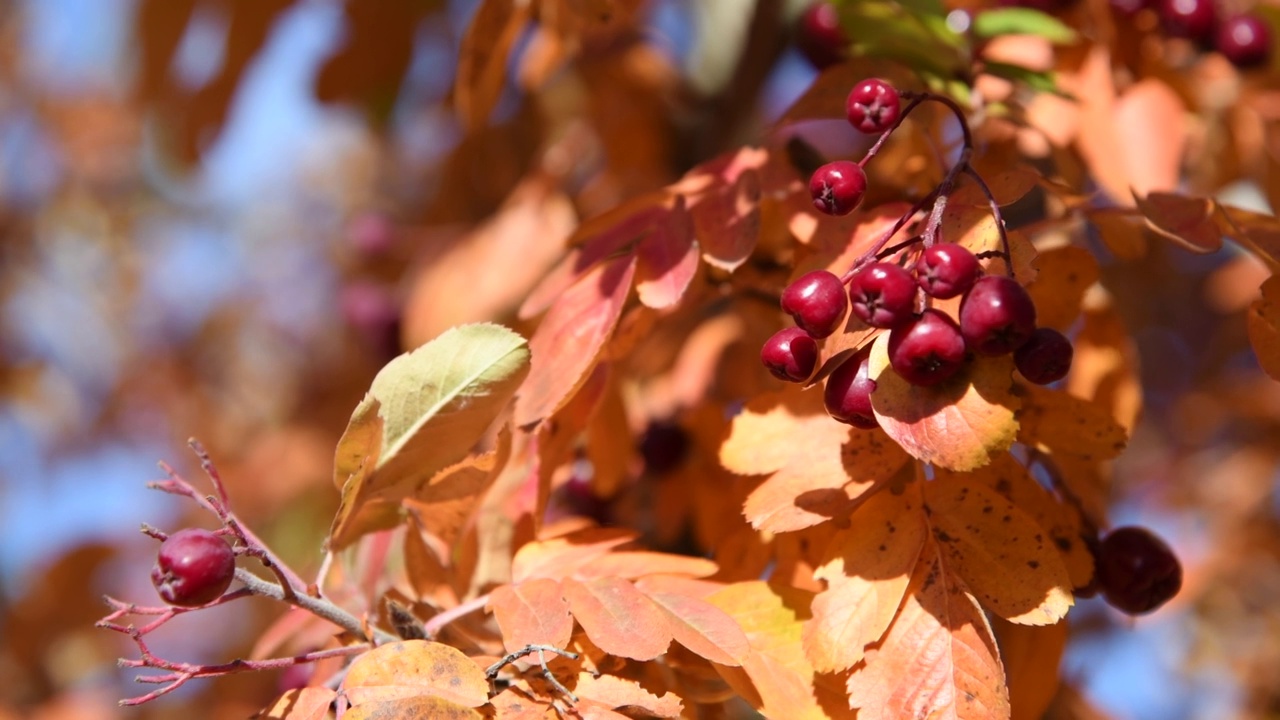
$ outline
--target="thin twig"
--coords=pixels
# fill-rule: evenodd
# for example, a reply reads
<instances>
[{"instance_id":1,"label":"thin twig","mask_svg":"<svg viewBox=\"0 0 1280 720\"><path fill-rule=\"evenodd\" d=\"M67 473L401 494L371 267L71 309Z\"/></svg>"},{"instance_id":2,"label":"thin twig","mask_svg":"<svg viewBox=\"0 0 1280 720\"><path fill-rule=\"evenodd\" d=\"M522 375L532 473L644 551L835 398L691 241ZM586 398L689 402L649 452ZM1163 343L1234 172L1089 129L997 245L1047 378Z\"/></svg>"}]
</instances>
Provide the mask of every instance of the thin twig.
<instances>
[{"instance_id":1,"label":"thin twig","mask_svg":"<svg viewBox=\"0 0 1280 720\"><path fill-rule=\"evenodd\" d=\"M966 165L964 170L977 184L987 199L1000 237L1003 255L1007 268L1008 277L1014 277L1014 270L1007 230L997 201L993 193L982 177L970 166Z\"/></svg>"},{"instance_id":2,"label":"thin twig","mask_svg":"<svg viewBox=\"0 0 1280 720\"><path fill-rule=\"evenodd\" d=\"M557 680L547 665L545 653L552 652L572 660L578 659L580 654L548 645L530 644L505 656L486 670L486 676L491 682L495 679L502 668L526 656L536 653L545 677L556 689L576 703L578 698Z\"/></svg>"}]
</instances>

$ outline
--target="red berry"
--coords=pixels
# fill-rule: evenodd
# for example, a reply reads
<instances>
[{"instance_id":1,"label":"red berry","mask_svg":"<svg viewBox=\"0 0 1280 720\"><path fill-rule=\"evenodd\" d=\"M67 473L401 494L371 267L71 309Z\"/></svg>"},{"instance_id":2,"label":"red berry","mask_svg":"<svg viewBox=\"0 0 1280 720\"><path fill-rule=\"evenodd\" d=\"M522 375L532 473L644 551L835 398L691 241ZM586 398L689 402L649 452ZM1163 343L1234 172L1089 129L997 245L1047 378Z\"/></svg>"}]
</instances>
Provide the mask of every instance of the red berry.
<instances>
[{"instance_id":1,"label":"red berry","mask_svg":"<svg viewBox=\"0 0 1280 720\"><path fill-rule=\"evenodd\" d=\"M1216 13L1213 0L1161 0L1158 9L1165 32L1170 36L1186 38L1199 42L1208 41L1212 35L1216 24Z\"/></svg>"},{"instance_id":2,"label":"red berry","mask_svg":"<svg viewBox=\"0 0 1280 720\"><path fill-rule=\"evenodd\" d=\"M151 572L152 581L162 599L169 604L185 607L194 607L204 605L218 598L227 590L233 577L235 568L234 552L227 542L214 533L201 529L183 529L169 536L160 546L156 563Z\"/></svg>"},{"instance_id":3,"label":"red berry","mask_svg":"<svg viewBox=\"0 0 1280 720\"><path fill-rule=\"evenodd\" d=\"M849 295L854 314L870 327L890 328L910 319L913 313L917 286L910 274L901 267L890 263L878 262L862 268L851 279L849 285Z\"/></svg>"},{"instance_id":4,"label":"red berry","mask_svg":"<svg viewBox=\"0 0 1280 720\"><path fill-rule=\"evenodd\" d=\"M930 386L946 380L959 370L966 358L966 344L954 320L944 313L930 308L911 321L894 328L890 334L888 348L889 359L893 369L909 383L919 386Z\"/></svg>"},{"instance_id":5,"label":"red berry","mask_svg":"<svg viewBox=\"0 0 1280 720\"><path fill-rule=\"evenodd\" d=\"M1127 17L1131 17L1135 15L1140 11L1147 8L1154 8L1158 4L1157 0L1110 0L1110 6L1121 15Z\"/></svg>"},{"instance_id":6,"label":"red berry","mask_svg":"<svg viewBox=\"0 0 1280 720\"><path fill-rule=\"evenodd\" d=\"M1174 597L1182 586L1182 569L1176 557L1166 543L1145 528L1131 526L1114 529L1102 540L1098 549L1096 574L1104 596L1109 604L1131 615L1145 614L1153 611Z\"/></svg>"},{"instance_id":7,"label":"red berry","mask_svg":"<svg viewBox=\"0 0 1280 720\"><path fill-rule=\"evenodd\" d=\"M1270 58L1271 44L1271 32L1266 22L1255 14L1245 13L1228 18L1218 29L1215 38L1215 46L1231 63L1240 68L1248 68L1266 65Z\"/></svg>"},{"instance_id":8,"label":"red berry","mask_svg":"<svg viewBox=\"0 0 1280 720\"><path fill-rule=\"evenodd\" d=\"M964 298L960 307L959 324L964 338L972 350L983 355L1002 355L1014 351L1030 338L1036 327L1036 312L1033 302L1025 289L1013 279L1005 276L984 276L976 281Z\"/></svg>"},{"instance_id":9,"label":"red berry","mask_svg":"<svg viewBox=\"0 0 1280 720\"><path fill-rule=\"evenodd\" d=\"M915 269L919 285L929 296L940 299L947 299L961 295L968 291L982 272L979 262L972 252L962 246L952 243L940 243L925 249L922 253Z\"/></svg>"},{"instance_id":10,"label":"red berry","mask_svg":"<svg viewBox=\"0 0 1280 720\"><path fill-rule=\"evenodd\" d=\"M840 24L837 9L829 2L821 1L810 5L801 16L798 29L797 45L802 54L807 58L814 67L820 70L842 61L848 57L849 38Z\"/></svg>"},{"instance_id":11,"label":"red berry","mask_svg":"<svg viewBox=\"0 0 1280 720\"><path fill-rule=\"evenodd\" d=\"M844 160L827 163L818 168L811 177L809 187L814 206L821 212L832 215L845 215L851 212L860 204L867 189L867 180L863 169L856 163Z\"/></svg>"},{"instance_id":12,"label":"red berry","mask_svg":"<svg viewBox=\"0 0 1280 720\"><path fill-rule=\"evenodd\" d=\"M878 427L879 423L873 412L870 396L877 386L876 381L869 376L870 343L867 346L841 364L827 379L824 391L824 402L827 412L836 420L859 428L868 429Z\"/></svg>"},{"instance_id":13,"label":"red berry","mask_svg":"<svg viewBox=\"0 0 1280 720\"><path fill-rule=\"evenodd\" d=\"M898 119L900 112L900 99L898 91L891 85L882 80L873 78L862 81L853 87L846 100L846 112L848 120L853 127L864 133L879 133L889 129Z\"/></svg>"},{"instance_id":14,"label":"red berry","mask_svg":"<svg viewBox=\"0 0 1280 720\"><path fill-rule=\"evenodd\" d=\"M1014 354L1015 366L1026 379L1034 384L1045 385L1058 381L1065 377L1070 369L1073 356L1073 348L1070 341L1060 332L1051 328L1042 327L1036 329L1026 343L1017 349Z\"/></svg>"},{"instance_id":15,"label":"red berry","mask_svg":"<svg viewBox=\"0 0 1280 720\"><path fill-rule=\"evenodd\" d=\"M823 269L804 274L785 288L781 297L781 309L792 316L798 326L814 338L825 338L836 331L844 317L848 304L848 298L844 285L836 275Z\"/></svg>"},{"instance_id":16,"label":"red berry","mask_svg":"<svg viewBox=\"0 0 1280 720\"><path fill-rule=\"evenodd\" d=\"M650 423L641 437L638 446L646 472L656 476L665 474L679 467L688 453L690 443L688 433L677 423L670 421L655 421Z\"/></svg>"},{"instance_id":17,"label":"red berry","mask_svg":"<svg viewBox=\"0 0 1280 720\"><path fill-rule=\"evenodd\" d=\"M813 338L800 328L792 327L777 331L763 346L761 352L761 361L774 376L784 381L803 382L811 375L816 365L818 354L817 345Z\"/></svg>"}]
</instances>

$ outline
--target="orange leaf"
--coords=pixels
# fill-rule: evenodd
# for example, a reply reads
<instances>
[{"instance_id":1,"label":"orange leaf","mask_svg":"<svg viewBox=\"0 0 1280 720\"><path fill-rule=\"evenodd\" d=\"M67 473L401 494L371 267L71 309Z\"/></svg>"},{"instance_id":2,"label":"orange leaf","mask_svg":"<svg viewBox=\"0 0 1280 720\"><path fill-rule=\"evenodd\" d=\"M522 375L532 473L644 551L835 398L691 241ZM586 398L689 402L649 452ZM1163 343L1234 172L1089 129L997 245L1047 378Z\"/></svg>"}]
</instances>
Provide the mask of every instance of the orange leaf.
<instances>
[{"instance_id":1,"label":"orange leaf","mask_svg":"<svg viewBox=\"0 0 1280 720\"><path fill-rule=\"evenodd\" d=\"M1018 436L1020 442L1033 445L1039 443L1051 449L1065 451L1089 460L1104 460L1116 457L1126 445L1127 433L1111 416L1105 408L1067 393L1038 386L1018 384L1015 391L1022 399L1022 407L1018 415L1020 425Z\"/></svg>"},{"instance_id":2,"label":"orange leaf","mask_svg":"<svg viewBox=\"0 0 1280 720\"><path fill-rule=\"evenodd\" d=\"M561 579L572 575L578 568L607 553L614 548L632 542L636 537L633 532L619 528L591 528L560 537L526 543L517 551L512 561L512 583L522 583L531 578L542 577Z\"/></svg>"},{"instance_id":3,"label":"orange leaf","mask_svg":"<svg viewBox=\"0 0 1280 720\"><path fill-rule=\"evenodd\" d=\"M694 235L693 220L686 208L683 196L677 196L673 208L660 219L637 247L636 288L639 300L647 306L657 309L667 308L677 303L689 285L698 268L698 247Z\"/></svg>"},{"instance_id":4,"label":"orange leaf","mask_svg":"<svg viewBox=\"0 0 1280 720\"><path fill-rule=\"evenodd\" d=\"M1035 261L1039 271L1037 277L1026 289L1032 298L1036 309L1037 325L1066 331L1080 314L1081 303L1085 293L1099 278L1098 264L1093 254L1084 248L1067 245L1044 250Z\"/></svg>"},{"instance_id":5,"label":"orange leaf","mask_svg":"<svg viewBox=\"0 0 1280 720\"><path fill-rule=\"evenodd\" d=\"M515 423L521 427L527 427L550 415L562 406L587 377L605 343L612 334L630 290L636 267L635 257L628 255L603 263L587 273L557 299L530 340L531 369L519 391L515 406Z\"/></svg>"},{"instance_id":6,"label":"orange leaf","mask_svg":"<svg viewBox=\"0 0 1280 720\"><path fill-rule=\"evenodd\" d=\"M720 449L721 464L734 473L772 475L747 498L743 513L755 528L776 532L799 530L845 514L854 499L891 475L906 461L906 455L879 432L856 431L830 418L823 409L821 392L790 389L755 397L733 421L729 436Z\"/></svg>"},{"instance_id":7,"label":"orange leaf","mask_svg":"<svg viewBox=\"0 0 1280 720\"><path fill-rule=\"evenodd\" d=\"M1192 198L1170 193L1153 192L1143 198L1135 192L1134 197L1139 209L1147 219L1150 226L1160 235L1189 251L1201 254L1213 253L1222 247L1222 234L1215 220L1216 202L1209 198Z\"/></svg>"},{"instance_id":8,"label":"orange leaf","mask_svg":"<svg viewBox=\"0 0 1280 720\"><path fill-rule=\"evenodd\" d=\"M1273 215L1249 211L1234 207L1222 205L1218 215L1221 231L1250 251L1274 270L1280 263L1280 219Z\"/></svg>"},{"instance_id":9,"label":"orange leaf","mask_svg":"<svg viewBox=\"0 0 1280 720\"><path fill-rule=\"evenodd\" d=\"M1271 378L1280 380L1280 276L1272 276L1265 281L1261 287L1261 296L1250 307L1247 319L1248 337L1260 364L1264 370Z\"/></svg>"},{"instance_id":10,"label":"orange leaf","mask_svg":"<svg viewBox=\"0 0 1280 720\"><path fill-rule=\"evenodd\" d=\"M993 473L989 466L972 474L954 473L937 468L935 480L925 484L925 497L932 533L945 560L947 571L961 577L972 592L991 611L1015 623L1034 625L1052 624L1062 618L1072 604L1071 583L1061 556L1052 539L1028 514L993 489L998 480L982 477Z\"/></svg>"},{"instance_id":11,"label":"orange leaf","mask_svg":"<svg viewBox=\"0 0 1280 720\"><path fill-rule=\"evenodd\" d=\"M1053 625L1036 627L1012 624L995 617L992 623L1001 653L1002 662L1006 672L1013 720L1040 720L1045 714L1058 691L1060 684L1059 667L1068 635L1068 623L1062 622Z\"/></svg>"},{"instance_id":12,"label":"orange leaf","mask_svg":"<svg viewBox=\"0 0 1280 720\"><path fill-rule=\"evenodd\" d=\"M1095 226L1101 239L1116 257L1121 260L1136 260L1144 257L1147 251L1146 226L1143 216L1130 209L1108 208L1087 210L1085 214L1089 221Z\"/></svg>"},{"instance_id":13,"label":"orange leaf","mask_svg":"<svg viewBox=\"0 0 1280 720\"><path fill-rule=\"evenodd\" d=\"M991 191L999 206L1007 206L1023 197L1038 184L1042 176L1038 171L1024 163L1018 162L1007 165L993 166L992 162L984 162L985 156L972 163ZM968 174L962 174L958 183L949 197L949 201L962 205L981 206L985 207L989 204L987 198L975 181Z\"/></svg>"},{"instance_id":14,"label":"orange leaf","mask_svg":"<svg viewBox=\"0 0 1280 720\"><path fill-rule=\"evenodd\" d=\"M326 687L306 687L285 692L269 706L253 717L265 720L325 720L328 716L330 705L336 697L336 692Z\"/></svg>"},{"instance_id":15,"label":"orange leaf","mask_svg":"<svg viewBox=\"0 0 1280 720\"><path fill-rule=\"evenodd\" d=\"M732 185L709 193L692 203L690 208L703 257L709 264L731 272L748 259L760 236L761 221L760 214L761 182L758 172L749 169L742 173Z\"/></svg>"},{"instance_id":16,"label":"orange leaf","mask_svg":"<svg viewBox=\"0 0 1280 720\"><path fill-rule=\"evenodd\" d=\"M563 581L564 596L568 601L574 616L592 642L607 653L637 660L650 660L665 652L672 639L672 632L662 611L630 582L624 579L603 577L581 582L569 579Z\"/></svg>"},{"instance_id":17,"label":"orange leaf","mask_svg":"<svg viewBox=\"0 0 1280 720\"><path fill-rule=\"evenodd\" d=\"M486 124L506 82L507 56L528 21L531 6L524 3L511 3L504 0L483 0L461 41L453 98L455 107L465 126L473 130Z\"/></svg>"},{"instance_id":18,"label":"orange leaf","mask_svg":"<svg viewBox=\"0 0 1280 720\"><path fill-rule=\"evenodd\" d=\"M869 374L876 379L877 387L871 396L873 409L882 429L908 453L919 460L954 470L969 470L989 463L992 454L1008 450L1017 434L1018 422L1014 416L1020 404L1012 392L1012 358L1008 356L993 358L977 357L953 377L937 385L920 387L909 384L890 367L887 349L888 335L882 335L874 341L869 362Z\"/></svg>"},{"instance_id":19,"label":"orange leaf","mask_svg":"<svg viewBox=\"0 0 1280 720\"><path fill-rule=\"evenodd\" d=\"M573 622L559 582L548 578L536 578L518 584L501 586L491 593L489 603L501 632L504 645L509 653L530 645L547 645L559 648L567 647L572 635Z\"/></svg>"},{"instance_id":20,"label":"orange leaf","mask_svg":"<svg viewBox=\"0 0 1280 720\"><path fill-rule=\"evenodd\" d=\"M716 573L719 567L709 559L674 554L645 551L616 551L594 558L580 566L573 574L577 579L587 579L595 577L610 576L633 579L655 574L684 575L691 577L707 577Z\"/></svg>"},{"instance_id":21,"label":"orange leaf","mask_svg":"<svg viewBox=\"0 0 1280 720\"><path fill-rule=\"evenodd\" d=\"M717 607L701 599L682 594L663 592L647 592L648 597L666 613L675 641L697 654L713 662L729 666L740 666L750 649L747 638L736 622Z\"/></svg>"},{"instance_id":22,"label":"orange leaf","mask_svg":"<svg viewBox=\"0 0 1280 720\"><path fill-rule=\"evenodd\" d=\"M859 709L858 720L899 720L903 718L954 718L958 720L1008 720L1010 711L1004 676L997 650L984 614L959 580L950 574L946 560L933 543L926 544L912 578L908 594L899 614L879 647L867 651L865 663L849 677L847 688L851 704Z\"/></svg>"},{"instance_id":23,"label":"orange leaf","mask_svg":"<svg viewBox=\"0 0 1280 720\"><path fill-rule=\"evenodd\" d=\"M832 541L825 560L814 572L814 576L827 582L827 590L817 595L812 605L813 619L805 625L803 641L806 654L817 670L827 672L843 671L862 660L865 647L880 640L896 615L927 535L919 482L911 482L903 490L884 488L871 495L850 517L851 528L839 532Z\"/></svg>"},{"instance_id":24,"label":"orange leaf","mask_svg":"<svg viewBox=\"0 0 1280 720\"><path fill-rule=\"evenodd\" d=\"M1164 80L1148 77L1128 87L1115 103L1110 129L1115 133L1120 157L1128 177L1128 184L1140 192L1172 190L1178 186L1182 159L1187 143L1187 109L1178 96Z\"/></svg>"},{"instance_id":25,"label":"orange leaf","mask_svg":"<svg viewBox=\"0 0 1280 720\"><path fill-rule=\"evenodd\" d=\"M438 697L426 696L419 696L390 700L374 701L350 708L343 716L344 720L419 720L426 718L445 720L482 720L483 716L475 710Z\"/></svg>"},{"instance_id":26,"label":"orange leaf","mask_svg":"<svg viewBox=\"0 0 1280 720\"><path fill-rule=\"evenodd\" d=\"M648 692L635 681L611 675L595 676L587 672L579 673L576 684L572 689L579 698L600 703L610 708L620 708L631 712L639 711L648 716L667 718L679 717L683 708L680 700L674 693L665 693L660 697Z\"/></svg>"},{"instance_id":27,"label":"orange leaf","mask_svg":"<svg viewBox=\"0 0 1280 720\"><path fill-rule=\"evenodd\" d=\"M360 656L350 665L342 687L353 706L374 702L429 696L467 707L478 707L488 702L489 684L484 672L471 659L453 647L424 640L409 640L384 644Z\"/></svg>"},{"instance_id":28,"label":"orange leaf","mask_svg":"<svg viewBox=\"0 0 1280 720\"><path fill-rule=\"evenodd\" d=\"M491 701L495 720L543 720L548 717L549 704L531 697L520 688L513 685L498 693Z\"/></svg>"},{"instance_id":29,"label":"orange leaf","mask_svg":"<svg viewBox=\"0 0 1280 720\"><path fill-rule=\"evenodd\" d=\"M452 545L464 523L472 516L484 493L491 485L505 465L510 453L511 435L509 428L504 428L499 438L499 448L495 451L471 456L456 464L441 471L417 489L413 496L402 501L403 506L413 515L419 527L433 534L447 545Z\"/></svg>"}]
</instances>

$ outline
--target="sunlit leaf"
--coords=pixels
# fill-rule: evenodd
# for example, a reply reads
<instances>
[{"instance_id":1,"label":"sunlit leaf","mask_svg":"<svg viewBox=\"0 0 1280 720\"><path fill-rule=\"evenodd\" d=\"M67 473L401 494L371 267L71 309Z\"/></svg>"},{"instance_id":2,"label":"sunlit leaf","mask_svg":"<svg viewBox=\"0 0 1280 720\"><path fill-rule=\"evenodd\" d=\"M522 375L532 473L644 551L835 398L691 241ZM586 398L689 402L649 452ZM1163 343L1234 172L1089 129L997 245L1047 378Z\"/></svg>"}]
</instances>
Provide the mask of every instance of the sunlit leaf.
<instances>
[{"instance_id":1,"label":"sunlit leaf","mask_svg":"<svg viewBox=\"0 0 1280 720\"><path fill-rule=\"evenodd\" d=\"M702 657L722 665L740 666L750 650L745 634L734 619L715 606L702 599L677 593L645 591L649 598L667 614L671 631L675 641Z\"/></svg>"},{"instance_id":2,"label":"sunlit leaf","mask_svg":"<svg viewBox=\"0 0 1280 720\"><path fill-rule=\"evenodd\" d=\"M491 592L489 603L501 631L504 645L509 653L530 645L546 645L562 648L567 646L572 634L573 622L559 582L548 578L537 578L513 585L504 585Z\"/></svg>"},{"instance_id":3,"label":"sunlit leaf","mask_svg":"<svg viewBox=\"0 0 1280 720\"><path fill-rule=\"evenodd\" d=\"M637 296L644 305L658 309L668 308L678 302L696 273L699 263L698 246L694 236L693 220L686 207L682 196L678 196L670 212L665 215L640 242L637 248L636 283Z\"/></svg>"},{"instance_id":4,"label":"sunlit leaf","mask_svg":"<svg viewBox=\"0 0 1280 720\"><path fill-rule=\"evenodd\" d=\"M618 528L591 528L563 536L524 544L516 553L512 563L512 581L519 583L537 577L562 578L569 577L581 567L619 547L635 540L636 536L634 532Z\"/></svg>"},{"instance_id":5,"label":"sunlit leaf","mask_svg":"<svg viewBox=\"0 0 1280 720\"><path fill-rule=\"evenodd\" d=\"M484 717L474 709L438 697L428 696L420 696L367 702L349 709L342 717L347 720L419 720L426 718L445 720L479 720Z\"/></svg>"},{"instance_id":6,"label":"sunlit leaf","mask_svg":"<svg viewBox=\"0 0 1280 720\"><path fill-rule=\"evenodd\" d=\"M423 640L411 640L384 644L358 657L349 667L341 688L353 706L374 702L430 696L466 707L479 707L488 701L489 685L484 673L477 664L457 649L447 645Z\"/></svg>"},{"instance_id":7,"label":"sunlit leaf","mask_svg":"<svg viewBox=\"0 0 1280 720\"><path fill-rule=\"evenodd\" d=\"M253 717L265 720L325 720L328 716L330 706L337 694L331 689L326 687L305 687L291 690L284 693L269 706Z\"/></svg>"},{"instance_id":8,"label":"sunlit leaf","mask_svg":"<svg viewBox=\"0 0 1280 720\"><path fill-rule=\"evenodd\" d=\"M580 582L569 578L562 582L563 592L574 616L592 642L608 653L641 661L650 660L665 652L673 637L664 612L628 580L604 577Z\"/></svg>"},{"instance_id":9,"label":"sunlit leaf","mask_svg":"<svg viewBox=\"0 0 1280 720\"><path fill-rule=\"evenodd\" d=\"M1196 253L1205 254L1217 251L1222 245L1222 234L1215 221L1216 202L1208 198L1193 198L1165 192L1153 192L1143 197L1134 192L1134 199L1151 226L1158 234L1183 248Z\"/></svg>"},{"instance_id":10,"label":"sunlit leaf","mask_svg":"<svg viewBox=\"0 0 1280 720\"><path fill-rule=\"evenodd\" d=\"M667 718L679 717L682 710L680 699L674 693L665 693L660 697L647 691L635 681L611 675L596 676L585 672L579 674L572 691L579 697L585 700L598 702L608 707L643 712L645 716Z\"/></svg>"},{"instance_id":11,"label":"sunlit leaf","mask_svg":"<svg viewBox=\"0 0 1280 720\"><path fill-rule=\"evenodd\" d=\"M1042 37L1055 43L1065 44L1074 41L1076 37L1075 31L1061 21L1041 11L1029 8L1015 7L1004 7L977 12L974 16L971 29L975 36L986 39L1004 35L1031 35Z\"/></svg>"}]
</instances>

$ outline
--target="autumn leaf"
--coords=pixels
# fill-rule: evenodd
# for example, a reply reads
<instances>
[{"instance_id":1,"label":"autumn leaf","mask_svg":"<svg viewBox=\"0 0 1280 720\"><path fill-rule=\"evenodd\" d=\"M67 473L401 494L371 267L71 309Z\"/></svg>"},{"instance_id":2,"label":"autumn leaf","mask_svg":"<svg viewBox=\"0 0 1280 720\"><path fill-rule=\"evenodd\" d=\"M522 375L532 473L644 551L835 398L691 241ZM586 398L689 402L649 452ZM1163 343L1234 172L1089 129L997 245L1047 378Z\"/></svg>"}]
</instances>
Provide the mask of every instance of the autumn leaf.
<instances>
[{"instance_id":1,"label":"autumn leaf","mask_svg":"<svg viewBox=\"0 0 1280 720\"><path fill-rule=\"evenodd\" d=\"M693 219L686 208L683 196L677 196L673 206L654 226L637 246L637 262L635 274L637 296L643 304L656 309L668 308L677 303L688 287L699 266L698 244L695 239Z\"/></svg>"},{"instance_id":2,"label":"autumn leaf","mask_svg":"<svg viewBox=\"0 0 1280 720\"><path fill-rule=\"evenodd\" d=\"M650 660L665 652L672 639L672 633L661 609L629 581L618 578L603 577L580 582L569 578L562 582L563 592L574 616L592 642L608 653L637 660Z\"/></svg>"},{"instance_id":3,"label":"autumn leaf","mask_svg":"<svg viewBox=\"0 0 1280 720\"><path fill-rule=\"evenodd\" d=\"M1274 270L1280 265L1280 219L1273 215L1249 211L1231 206L1219 205L1220 212L1215 216L1223 233L1248 250Z\"/></svg>"},{"instance_id":4,"label":"autumn leaf","mask_svg":"<svg viewBox=\"0 0 1280 720\"><path fill-rule=\"evenodd\" d=\"M982 610L951 572L944 555L933 542L926 543L914 572L902 609L880 645L868 651L864 663L849 677L847 688L851 705L859 709L858 720L947 717L959 720L1008 720L1010 712L1006 683L996 646Z\"/></svg>"},{"instance_id":5,"label":"autumn leaf","mask_svg":"<svg viewBox=\"0 0 1280 720\"><path fill-rule=\"evenodd\" d=\"M715 606L702 599L678 593L645 591L648 597L665 612L675 641L702 657L722 665L731 666L741 665L749 650L747 638L734 619Z\"/></svg>"},{"instance_id":6,"label":"autumn leaf","mask_svg":"<svg viewBox=\"0 0 1280 720\"><path fill-rule=\"evenodd\" d=\"M1147 219L1150 227L1158 234L1185 249L1200 254L1216 252L1222 246L1222 234L1215 221L1216 205L1214 200L1207 198L1193 198L1165 192L1153 192L1143 198L1135 192L1134 197L1139 209Z\"/></svg>"},{"instance_id":7,"label":"autumn leaf","mask_svg":"<svg viewBox=\"0 0 1280 720\"><path fill-rule=\"evenodd\" d=\"M507 57L528 21L531 9L528 4L506 2L505 0L483 0L461 42L453 99L455 107L465 126L474 129L484 125L497 102L506 81Z\"/></svg>"},{"instance_id":8,"label":"autumn leaf","mask_svg":"<svg viewBox=\"0 0 1280 720\"><path fill-rule=\"evenodd\" d=\"M463 525L472 515L482 495L490 486L505 465L511 449L511 432L505 427L499 438L497 450L471 456L439 472L401 503L414 518L418 527L432 534L447 546L454 543Z\"/></svg>"},{"instance_id":9,"label":"autumn leaf","mask_svg":"<svg viewBox=\"0 0 1280 720\"><path fill-rule=\"evenodd\" d=\"M430 696L468 708L484 705L488 700L489 685L484 673L474 662L460 651L450 646L424 640L411 640L384 644L360 656L349 667L341 688L354 707L369 702L378 702Z\"/></svg>"},{"instance_id":10,"label":"autumn leaf","mask_svg":"<svg viewBox=\"0 0 1280 720\"><path fill-rule=\"evenodd\" d=\"M581 567L606 554L617 547L634 541L637 536L634 532L618 528L593 528L563 536L526 543L517 551L512 562L512 582L519 583L537 577L561 579L571 576Z\"/></svg>"},{"instance_id":11,"label":"autumn leaf","mask_svg":"<svg viewBox=\"0 0 1280 720\"><path fill-rule=\"evenodd\" d=\"M269 706L254 716L263 720L325 720L328 716L330 705L336 697L335 691L326 687L305 687L285 692Z\"/></svg>"},{"instance_id":12,"label":"autumn leaf","mask_svg":"<svg viewBox=\"0 0 1280 720\"><path fill-rule=\"evenodd\" d=\"M733 271L748 259L758 240L761 228L760 207L762 189L759 174L750 169L741 173L730 186L707 193L692 204L690 209L704 260L714 266L727 271Z\"/></svg>"},{"instance_id":13,"label":"autumn leaf","mask_svg":"<svg viewBox=\"0 0 1280 720\"><path fill-rule=\"evenodd\" d=\"M1127 444L1127 433L1111 416L1105 408L1063 392L1038 386L1018 384L1015 391L1022 400L1022 407L1018 414L1019 424L1018 440L1029 445L1041 444L1053 450L1062 450L1086 459L1103 460L1115 457Z\"/></svg>"},{"instance_id":14,"label":"autumn leaf","mask_svg":"<svg viewBox=\"0 0 1280 720\"><path fill-rule=\"evenodd\" d=\"M822 564L815 569L814 576L827 582L827 589L815 596L812 608L813 617L805 626L803 639L806 655L817 670L827 672L846 670L862 660L866 646L879 641L897 614L927 535L920 482L910 482L903 488L884 488L871 495L850 517L850 528L837 533Z\"/></svg>"},{"instance_id":15,"label":"autumn leaf","mask_svg":"<svg viewBox=\"0 0 1280 720\"><path fill-rule=\"evenodd\" d=\"M1053 328L1065 332L1079 315L1084 294L1099 278L1099 268L1093 254L1084 248L1067 245L1041 251L1036 260L1036 265L1039 271L1035 280L1026 288L1035 305L1037 326Z\"/></svg>"},{"instance_id":16,"label":"autumn leaf","mask_svg":"<svg viewBox=\"0 0 1280 720\"><path fill-rule=\"evenodd\" d=\"M1068 636L1068 623L1064 622L1040 627L1012 624L997 617L991 621L996 636L1007 678L1013 720L1042 720L1060 687L1060 665Z\"/></svg>"},{"instance_id":17,"label":"autumn leaf","mask_svg":"<svg viewBox=\"0 0 1280 720\"><path fill-rule=\"evenodd\" d=\"M583 563L573 571L573 575L581 580L595 577L612 576L627 579L635 579L654 574L681 575L693 578L708 577L716 573L718 567L713 561L703 558L647 551L614 551L593 558Z\"/></svg>"},{"instance_id":18,"label":"autumn leaf","mask_svg":"<svg viewBox=\"0 0 1280 720\"><path fill-rule=\"evenodd\" d=\"M567 647L572 634L573 621L559 581L548 578L535 578L518 584L501 586L490 593L489 603L502 634L504 646L509 653L531 645L546 645L559 648Z\"/></svg>"},{"instance_id":19,"label":"autumn leaf","mask_svg":"<svg viewBox=\"0 0 1280 720\"><path fill-rule=\"evenodd\" d=\"M579 674L572 691L581 699L598 702L607 707L621 709L632 712L641 712L650 717L672 718L679 717L683 708L679 698L672 693L665 693L660 697L647 691L635 681L611 675L596 676L585 672Z\"/></svg>"},{"instance_id":20,"label":"autumn leaf","mask_svg":"<svg viewBox=\"0 0 1280 720\"><path fill-rule=\"evenodd\" d=\"M1019 407L1019 400L1012 392L1012 358L1008 356L993 358L977 357L948 380L936 385L924 387L909 384L890 367L887 350L888 336L883 334L874 341L869 361L869 376L876 378L877 386L871 397L873 410L882 429L908 453L920 461L955 470L970 470L988 463L993 454L1007 450L1016 438L1018 423L1015 414Z\"/></svg>"},{"instance_id":21,"label":"autumn leaf","mask_svg":"<svg viewBox=\"0 0 1280 720\"><path fill-rule=\"evenodd\" d=\"M1280 380L1280 277L1272 276L1265 281L1261 287L1261 296L1250 305L1247 320L1247 327L1249 339L1259 363L1267 374L1274 379Z\"/></svg>"},{"instance_id":22,"label":"autumn leaf","mask_svg":"<svg viewBox=\"0 0 1280 720\"><path fill-rule=\"evenodd\" d=\"M441 720L481 720L484 716L473 709L438 697L428 696L419 696L369 702L350 708L343 716L344 720L419 720L423 718L429 718Z\"/></svg>"}]
</instances>

